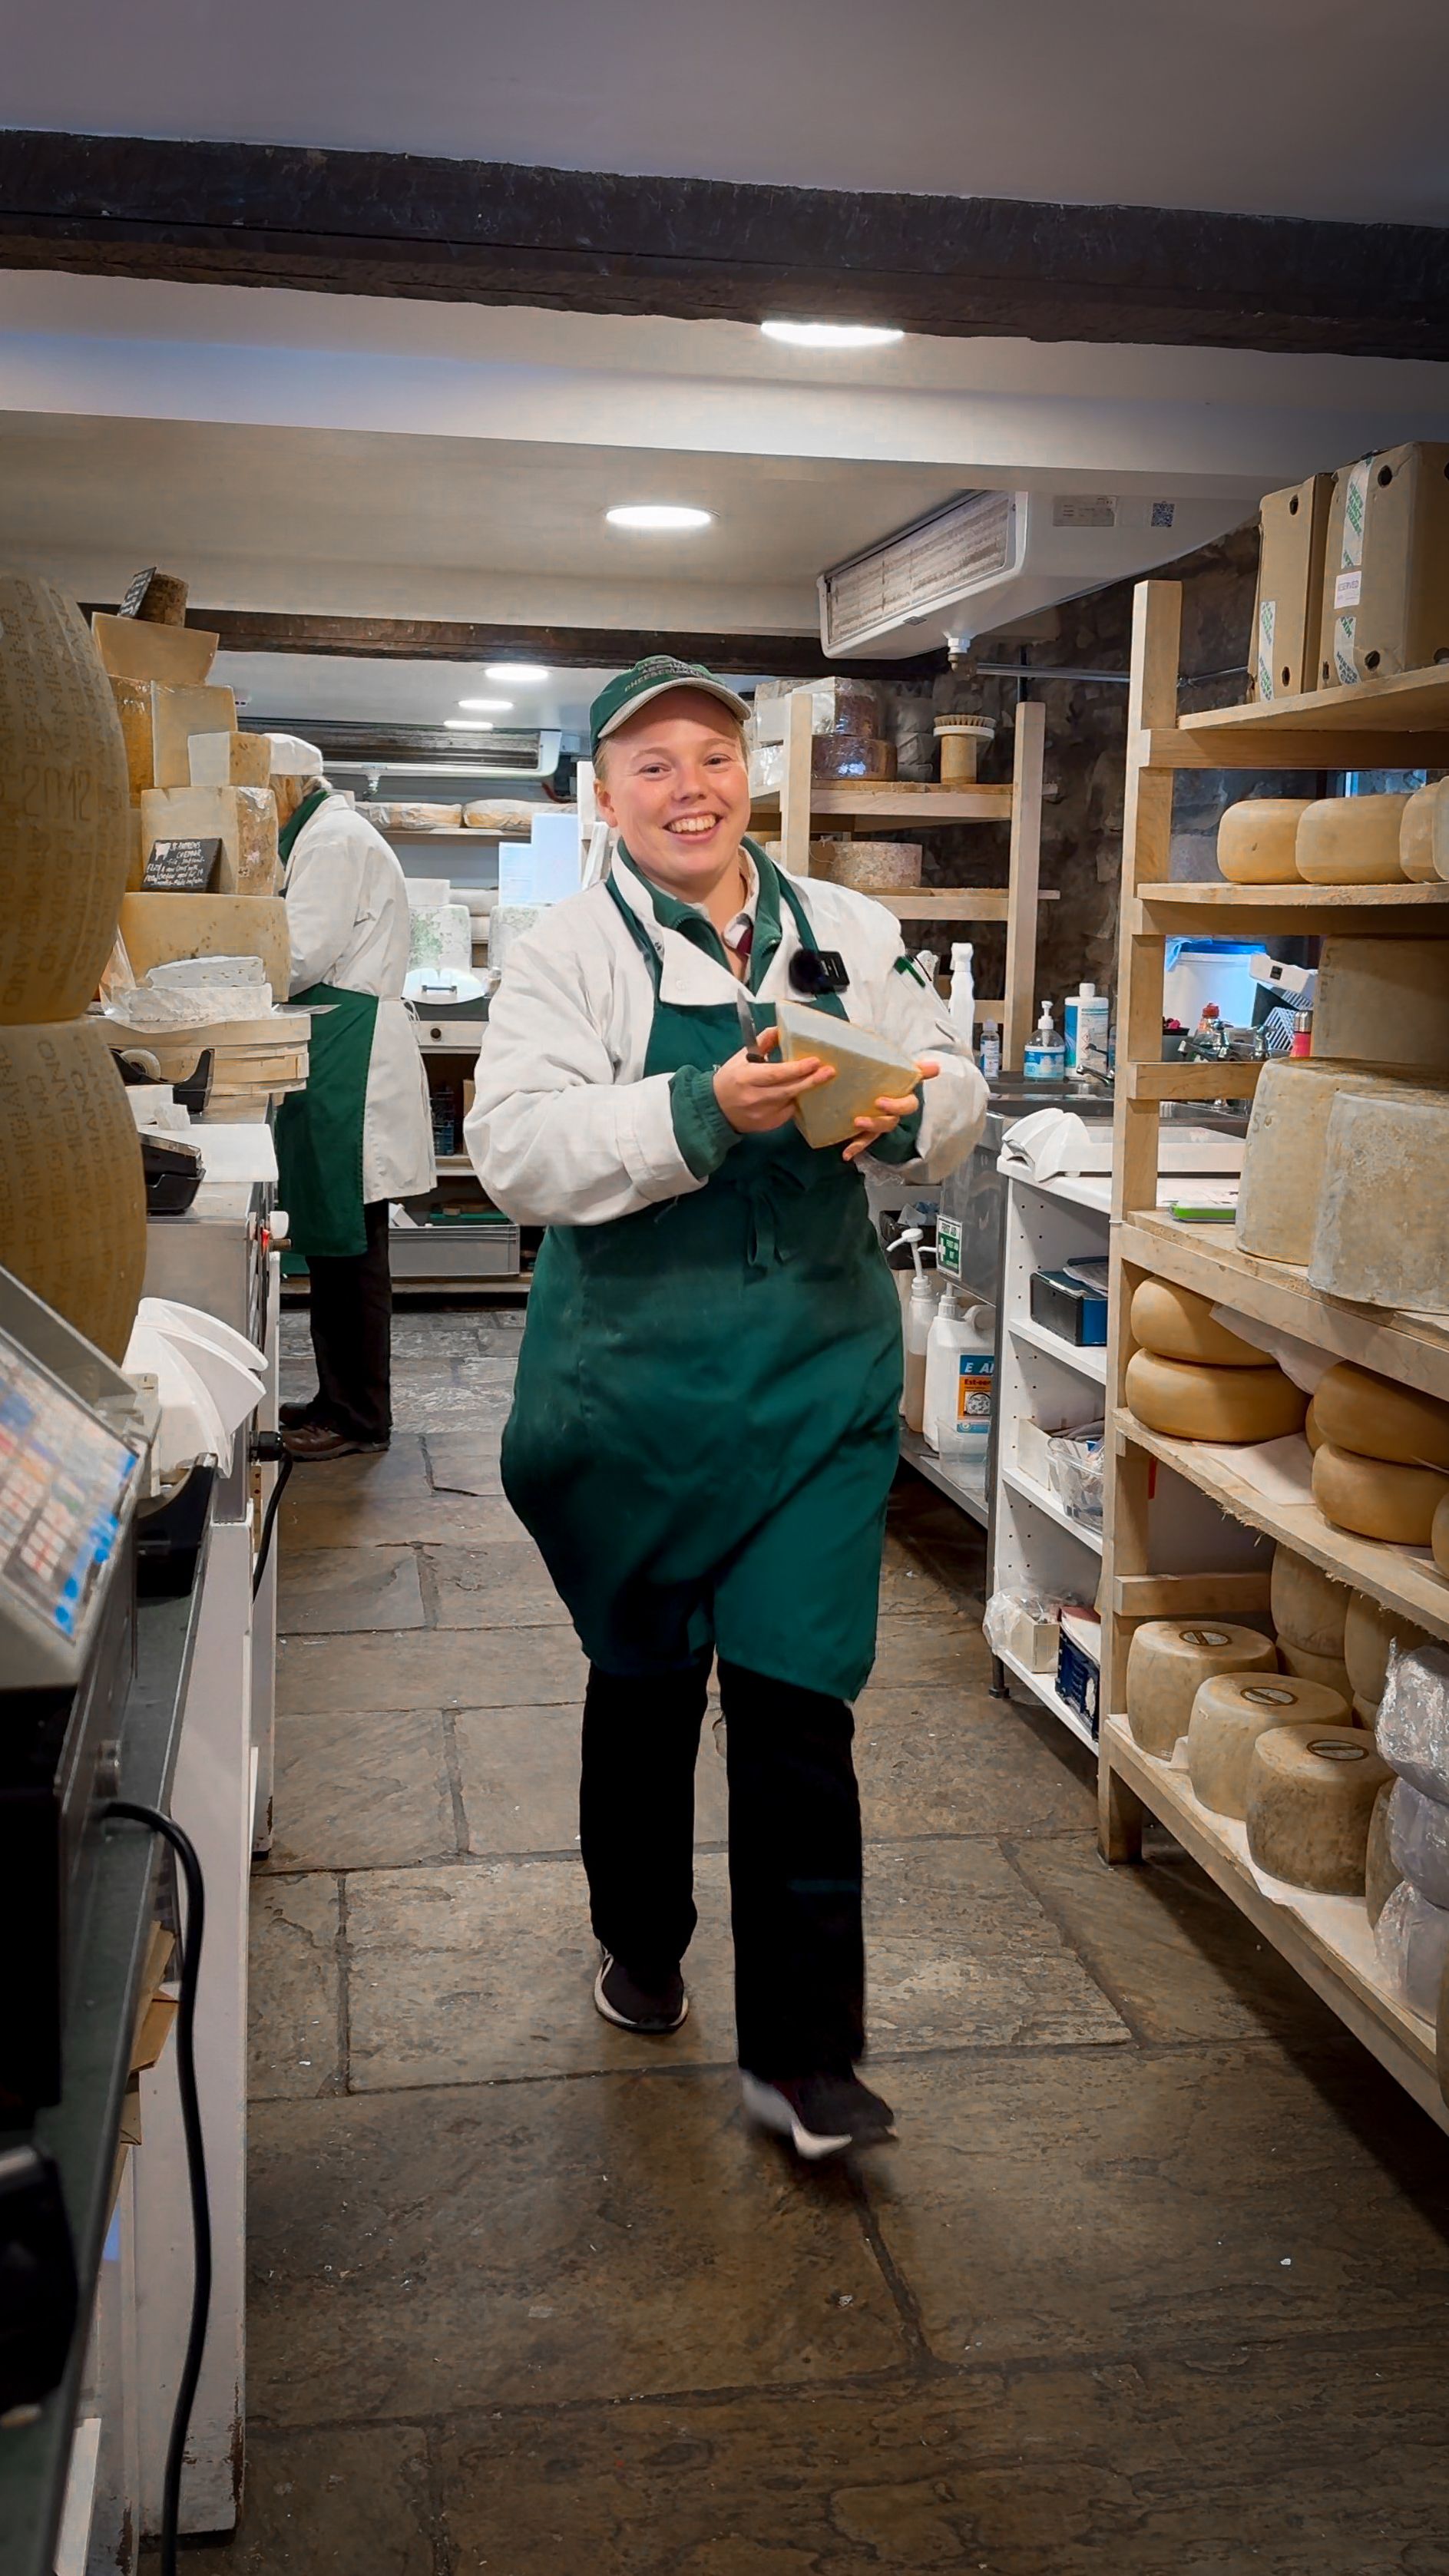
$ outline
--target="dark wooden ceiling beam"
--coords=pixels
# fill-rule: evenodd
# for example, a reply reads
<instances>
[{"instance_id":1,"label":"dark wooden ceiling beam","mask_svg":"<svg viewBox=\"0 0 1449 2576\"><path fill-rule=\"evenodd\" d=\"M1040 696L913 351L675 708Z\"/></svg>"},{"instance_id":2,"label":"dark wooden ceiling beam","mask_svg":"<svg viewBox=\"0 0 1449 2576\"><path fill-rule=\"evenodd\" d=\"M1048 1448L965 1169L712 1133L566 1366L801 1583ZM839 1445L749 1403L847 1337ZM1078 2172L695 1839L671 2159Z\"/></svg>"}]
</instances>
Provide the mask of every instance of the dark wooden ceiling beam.
<instances>
[{"instance_id":1,"label":"dark wooden ceiling beam","mask_svg":"<svg viewBox=\"0 0 1449 2576\"><path fill-rule=\"evenodd\" d=\"M1449 231L1425 226L1355 224L1162 209L797 189L695 179L643 178L378 153L12 131L0 134L0 265L340 293L754 322L778 314L884 321L927 335L1194 345L1438 359L1449 353Z\"/></svg>"}]
</instances>

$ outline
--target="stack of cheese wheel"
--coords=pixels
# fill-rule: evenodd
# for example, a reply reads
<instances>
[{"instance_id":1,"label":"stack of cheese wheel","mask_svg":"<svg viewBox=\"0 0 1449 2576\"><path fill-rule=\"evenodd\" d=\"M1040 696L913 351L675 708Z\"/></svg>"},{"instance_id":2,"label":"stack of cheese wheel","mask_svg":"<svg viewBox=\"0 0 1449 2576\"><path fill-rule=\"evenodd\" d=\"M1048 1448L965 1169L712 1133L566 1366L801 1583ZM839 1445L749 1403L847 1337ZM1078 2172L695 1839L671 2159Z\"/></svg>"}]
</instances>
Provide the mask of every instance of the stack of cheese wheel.
<instances>
[{"instance_id":1,"label":"stack of cheese wheel","mask_svg":"<svg viewBox=\"0 0 1449 2576\"><path fill-rule=\"evenodd\" d=\"M1356 1590L1349 1597L1344 1629L1343 1654L1352 1696L1353 1713L1357 1722L1376 1732L1378 1712L1393 1655L1429 1643L1427 1632L1399 1612Z\"/></svg>"},{"instance_id":2,"label":"stack of cheese wheel","mask_svg":"<svg viewBox=\"0 0 1449 2576\"><path fill-rule=\"evenodd\" d=\"M1250 1858L1265 1875L1296 1887L1324 1894L1361 1896L1365 1887L1369 1835L1375 1801L1392 1774L1363 1730L1342 1724L1281 1727L1259 1735L1249 1761L1245 1817Z\"/></svg>"},{"instance_id":3,"label":"stack of cheese wheel","mask_svg":"<svg viewBox=\"0 0 1449 2576\"><path fill-rule=\"evenodd\" d=\"M1449 1405L1345 1361L1329 1369L1314 1392L1314 1411L1322 1442L1313 1457L1313 1497L1327 1520L1358 1535L1402 1545L1429 1546L1438 1506L1449 1496Z\"/></svg>"},{"instance_id":4,"label":"stack of cheese wheel","mask_svg":"<svg viewBox=\"0 0 1449 2576\"><path fill-rule=\"evenodd\" d=\"M1145 1427L1174 1437L1232 1443L1258 1442L1297 1432L1302 1426L1308 1400L1270 1357L1217 1320L1208 1299L1161 1279L1143 1279L1134 1294L1131 1309L1132 1334L1138 1346L1128 1363L1124 1386L1129 1407Z\"/></svg>"},{"instance_id":5,"label":"stack of cheese wheel","mask_svg":"<svg viewBox=\"0 0 1449 2576\"><path fill-rule=\"evenodd\" d=\"M1259 1739L1274 1729L1340 1727L1347 1723L1350 1709L1341 1694L1323 1684L1286 1672L1220 1674L1202 1682L1194 1700L1187 1736L1189 1775L1199 1801L1214 1812L1241 1821L1245 1820L1252 1755Z\"/></svg>"},{"instance_id":6,"label":"stack of cheese wheel","mask_svg":"<svg viewBox=\"0 0 1449 2576\"><path fill-rule=\"evenodd\" d=\"M125 1351L145 1272L145 1199L138 1134L101 1024L83 1018L111 953L130 855L126 757L111 689L78 608L46 582L0 572L0 1262L114 1360Z\"/></svg>"},{"instance_id":7,"label":"stack of cheese wheel","mask_svg":"<svg viewBox=\"0 0 1449 2576\"><path fill-rule=\"evenodd\" d=\"M1275 1551L1271 1579L1271 1607L1280 1660L1286 1671L1325 1686L1342 1701L1344 1721L1349 1717L1353 1694L1343 1646L1350 1598L1349 1589L1282 1544Z\"/></svg>"},{"instance_id":8,"label":"stack of cheese wheel","mask_svg":"<svg viewBox=\"0 0 1449 2576\"><path fill-rule=\"evenodd\" d=\"M1403 883L1400 855L1401 824L1410 798L1403 792L1316 800L1306 805L1299 819L1295 841L1295 868L1299 879L1317 884Z\"/></svg>"},{"instance_id":9,"label":"stack of cheese wheel","mask_svg":"<svg viewBox=\"0 0 1449 2576\"><path fill-rule=\"evenodd\" d=\"M1400 1649L1390 1664L1380 1715L1380 1750L1397 1775L1387 1807L1387 1865L1376 1851L1382 1882L1392 1874L1375 1922L1379 1960L1390 1986L1416 2011L1433 2022L1449 1953L1449 1649L1432 1644ZM1371 1909L1377 1890L1365 1882Z\"/></svg>"},{"instance_id":10,"label":"stack of cheese wheel","mask_svg":"<svg viewBox=\"0 0 1449 2576\"><path fill-rule=\"evenodd\" d=\"M1161 1620L1145 1622L1135 1630L1129 1648L1125 1679L1126 1712L1131 1733L1140 1749L1160 1760L1171 1761L1180 1740L1187 1737L1199 1690L1213 1677L1225 1675L1260 1676L1277 1672L1277 1658L1272 1641L1256 1630L1206 1617L1198 1620Z\"/></svg>"}]
</instances>

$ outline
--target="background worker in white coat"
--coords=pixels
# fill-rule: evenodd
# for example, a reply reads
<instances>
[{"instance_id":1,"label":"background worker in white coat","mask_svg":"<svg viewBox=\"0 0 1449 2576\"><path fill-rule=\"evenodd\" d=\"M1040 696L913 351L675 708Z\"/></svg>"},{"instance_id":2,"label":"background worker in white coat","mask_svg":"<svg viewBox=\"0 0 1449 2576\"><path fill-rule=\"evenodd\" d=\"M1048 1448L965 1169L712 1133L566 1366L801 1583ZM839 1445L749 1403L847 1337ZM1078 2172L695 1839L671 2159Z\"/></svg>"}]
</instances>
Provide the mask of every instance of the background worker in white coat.
<instances>
[{"instance_id":1,"label":"background worker in white coat","mask_svg":"<svg viewBox=\"0 0 1449 2576\"><path fill-rule=\"evenodd\" d=\"M715 1652L726 1724L738 2050L748 2111L812 2158L893 2135L892 2112L856 2073L865 2046L861 1831L850 1709L872 1666L885 1509L898 1453L902 1360L899 1300L870 1220L858 1162L867 1151L935 1178L963 1160L982 1123L986 1087L886 910L843 887L788 879L751 840L740 698L702 668L659 656L612 682L591 711L600 810L620 835L609 878L556 908L509 953L480 1054L466 1141L489 1194L516 1219L545 1225L502 1460L505 1492L538 1543L591 1661L583 1728L580 1839L600 1953L595 2005L629 2031L667 2036L688 2012L680 1965L695 1925L691 1875L694 1766ZM792 1118L801 1091L831 1077L817 1061L767 1062L741 1044L739 1004L749 994L761 1042L784 996L878 1030L922 1077L913 1095L879 1099L847 1145L812 1150Z\"/></svg>"},{"instance_id":2,"label":"background worker in white coat","mask_svg":"<svg viewBox=\"0 0 1449 2576\"><path fill-rule=\"evenodd\" d=\"M387 1447L391 1432L388 1202L429 1191L435 1178L430 1111L421 1055L402 993L409 960L410 926L406 880L389 843L323 777L320 751L292 735L273 735L271 761L291 948L291 998L320 1006L312 1016L308 1086L285 1100L277 1119L280 1202L290 1214L290 1244L308 1259L310 1325L319 1390L308 1404L282 1408L288 1451L301 1462Z\"/></svg>"}]
</instances>

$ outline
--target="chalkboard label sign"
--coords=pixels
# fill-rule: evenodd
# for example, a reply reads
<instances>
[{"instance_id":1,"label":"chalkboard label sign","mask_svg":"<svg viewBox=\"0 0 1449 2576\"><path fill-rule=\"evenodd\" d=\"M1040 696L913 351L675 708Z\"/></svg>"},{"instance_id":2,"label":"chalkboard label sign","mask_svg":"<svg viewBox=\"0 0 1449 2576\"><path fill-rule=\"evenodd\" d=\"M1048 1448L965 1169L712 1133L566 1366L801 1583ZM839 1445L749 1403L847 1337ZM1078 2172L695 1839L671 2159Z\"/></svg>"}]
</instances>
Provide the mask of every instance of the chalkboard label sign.
<instances>
[{"instance_id":1,"label":"chalkboard label sign","mask_svg":"<svg viewBox=\"0 0 1449 2576\"><path fill-rule=\"evenodd\" d=\"M208 891L223 848L221 837L201 838L191 837L160 841L153 845L144 867L142 891L169 891L202 892Z\"/></svg>"},{"instance_id":2,"label":"chalkboard label sign","mask_svg":"<svg viewBox=\"0 0 1449 2576\"><path fill-rule=\"evenodd\" d=\"M138 618L147 593L158 567L152 566L137 574L128 587L116 611L117 616L133 618Z\"/></svg>"}]
</instances>

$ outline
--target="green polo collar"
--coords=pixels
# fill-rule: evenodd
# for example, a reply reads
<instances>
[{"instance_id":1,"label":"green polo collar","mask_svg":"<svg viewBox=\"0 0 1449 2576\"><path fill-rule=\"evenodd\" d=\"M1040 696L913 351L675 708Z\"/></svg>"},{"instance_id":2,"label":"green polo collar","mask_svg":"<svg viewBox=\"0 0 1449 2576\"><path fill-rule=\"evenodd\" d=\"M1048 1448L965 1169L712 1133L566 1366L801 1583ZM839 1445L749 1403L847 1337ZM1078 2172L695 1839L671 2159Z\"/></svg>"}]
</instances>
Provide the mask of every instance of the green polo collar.
<instances>
[{"instance_id":1,"label":"green polo collar","mask_svg":"<svg viewBox=\"0 0 1449 2576\"><path fill-rule=\"evenodd\" d=\"M302 802L279 834L278 845L280 865L284 871L287 866L298 836L329 796L330 788L322 781Z\"/></svg>"},{"instance_id":2,"label":"green polo collar","mask_svg":"<svg viewBox=\"0 0 1449 2576\"><path fill-rule=\"evenodd\" d=\"M621 841L616 847L615 864L622 862L648 895L657 921L663 927L674 931L731 971L723 942L713 923L696 907L670 894L649 878ZM754 932L747 981L749 991L755 992L781 941L781 900L778 874L772 861L758 844L746 837L742 844L756 869L757 891Z\"/></svg>"}]
</instances>

